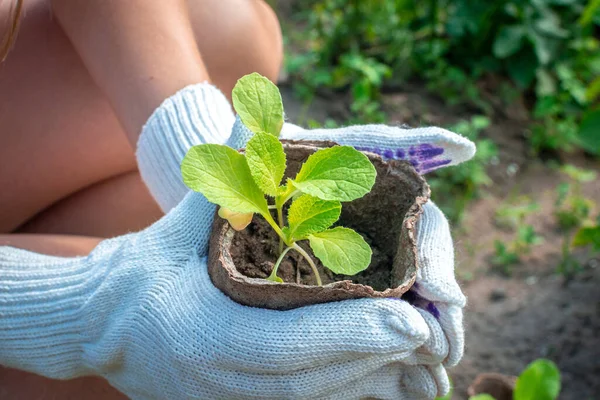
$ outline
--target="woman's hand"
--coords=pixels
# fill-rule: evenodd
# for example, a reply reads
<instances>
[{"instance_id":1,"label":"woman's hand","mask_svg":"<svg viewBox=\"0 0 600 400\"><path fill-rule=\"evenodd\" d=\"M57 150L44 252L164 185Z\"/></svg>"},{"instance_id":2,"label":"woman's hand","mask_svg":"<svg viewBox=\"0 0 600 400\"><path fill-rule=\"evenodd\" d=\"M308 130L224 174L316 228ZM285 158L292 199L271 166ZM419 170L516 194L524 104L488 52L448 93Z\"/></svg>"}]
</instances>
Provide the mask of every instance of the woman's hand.
<instances>
[{"instance_id":1,"label":"woman's hand","mask_svg":"<svg viewBox=\"0 0 600 400\"><path fill-rule=\"evenodd\" d=\"M207 84L200 84L185 89L165 102L153 115L145 127L138 146L138 158L142 175L151 190L165 210L171 208L188 190L181 181L179 165L188 148L198 143L225 143L234 148L242 148L252 134L238 119L233 123L234 117L230 107L219 91ZM462 357L464 345L464 335L462 313L466 300L459 287L454 276L454 251L448 223L442 212L430 201L425 208L417 229L419 270L416 283L406 297L428 323L430 333L435 332L433 342L446 344L445 350L434 353L444 355L436 360L446 366L455 365ZM291 124L285 124L281 134L281 138L296 140L328 140L379 154L384 158L403 159L409 161L422 174L436 169L461 163L474 156L475 146L470 140L448 131L437 127L409 129L379 125L352 126L347 128L306 130ZM445 393L449 387L444 368L438 364L436 384L440 394ZM387 376L399 367L386 366L380 373Z\"/></svg>"},{"instance_id":2,"label":"woman's hand","mask_svg":"<svg viewBox=\"0 0 600 400\"><path fill-rule=\"evenodd\" d=\"M144 231L104 241L88 257L68 258L45 256L9 247L0 247L0 363L55 378L65 379L85 375L100 375L131 398L157 399L340 398L349 399L375 395L381 398L428 398L447 389L447 378L439 363L448 357L448 344L434 317L400 299L365 299L317 305L286 311L276 311L242 306L232 301L212 285L207 273L207 246L214 206L198 193L189 193L182 202L165 217Z\"/></svg>"}]
</instances>

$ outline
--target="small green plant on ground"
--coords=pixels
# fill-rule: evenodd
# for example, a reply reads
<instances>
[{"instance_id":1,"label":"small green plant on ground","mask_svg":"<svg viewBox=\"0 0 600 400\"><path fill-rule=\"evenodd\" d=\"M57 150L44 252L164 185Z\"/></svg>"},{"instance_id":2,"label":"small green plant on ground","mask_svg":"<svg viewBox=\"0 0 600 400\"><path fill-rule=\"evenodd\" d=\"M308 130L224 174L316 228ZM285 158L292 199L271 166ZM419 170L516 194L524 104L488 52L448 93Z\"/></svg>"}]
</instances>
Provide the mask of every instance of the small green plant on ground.
<instances>
[{"instance_id":1,"label":"small green plant on ground","mask_svg":"<svg viewBox=\"0 0 600 400\"><path fill-rule=\"evenodd\" d=\"M557 399L561 389L561 383L560 372L554 362L546 359L537 359L528 365L525 370L521 373L517 379L513 394L513 400L553 400ZM496 400L490 394L479 394L468 399L471 400ZM451 395L436 399L439 400L451 399Z\"/></svg>"},{"instance_id":2,"label":"small green plant on ground","mask_svg":"<svg viewBox=\"0 0 600 400\"><path fill-rule=\"evenodd\" d=\"M560 371L552 361L544 359L538 359L529 364L525 370L518 377L513 395L513 400L555 400L560 393L561 385Z\"/></svg>"},{"instance_id":3,"label":"small green plant on ground","mask_svg":"<svg viewBox=\"0 0 600 400\"><path fill-rule=\"evenodd\" d=\"M559 170L570 179L570 183L561 183L557 188L557 200L555 204L555 216L561 229L569 231L583 224L589 217L590 213L594 206L594 201L585 197L582 193L582 185L587 182L590 182L596 179L597 175L594 171L578 168L572 165L564 165Z\"/></svg>"},{"instance_id":4,"label":"small green plant on ground","mask_svg":"<svg viewBox=\"0 0 600 400\"><path fill-rule=\"evenodd\" d=\"M431 174L428 180L433 193L432 197L452 222L460 222L468 203L478 197L483 187L491 185L492 182L485 169L497 155L497 147L491 140L480 138L480 133L490 125L490 120L483 116L474 116L468 121L462 121L448 128L453 131L461 134L475 142L477 146L477 152L472 160L449 169L440 169Z\"/></svg>"},{"instance_id":5,"label":"small green plant on ground","mask_svg":"<svg viewBox=\"0 0 600 400\"><path fill-rule=\"evenodd\" d=\"M522 256L530 253L533 247L542 243L544 238L537 234L533 226L525 223L526 217L538 211L539 205L525 197L520 197L512 204L505 205L498 208L495 218L496 224L502 227L512 230L516 230L516 237L511 241L507 243L497 240L494 242L495 252L492 262L496 266L501 267L503 272L508 275L512 272L512 266L520 262Z\"/></svg>"},{"instance_id":6,"label":"small green plant on ground","mask_svg":"<svg viewBox=\"0 0 600 400\"><path fill-rule=\"evenodd\" d=\"M536 233L533 226L525 224L518 226L516 238L507 244L501 241L497 240L494 242L495 250L495 254L492 260L493 264L502 268L503 272L509 276L512 271L512 266L520 262L522 256L525 255L530 254L533 247L542 243L543 243L543 237Z\"/></svg>"},{"instance_id":7,"label":"small green plant on ground","mask_svg":"<svg viewBox=\"0 0 600 400\"><path fill-rule=\"evenodd\" d=\"M595 206L595 202L591 199L585 197L582 192L582 184L596 179L596 172L579 168L572 165L566 165L561 168L561 172L569 177L570 182L563 182L557 186L557 200L555 204L555 210L554 214L560 229L564 232L565 236L563 240L561 260L556 271L568 278L569 278L582 269L582 265L572 256L572 246L576 244L580 244L584 243L588 233L593 234L593 230L587 230L592 228L593 223L590 219L591 212ZM574 236L579 238L574 242Z\"/></svg>"},{"instance_id":8,"label":"small green plant on ground","mask_svg":"<svg viewBox=\"0 0 600 400\"><path fill-rule=\"evenodd\" d=\"M338 274L353 275L367 268L370 263L372 252L370 247L360 235L351 229L339 226L330 228L338 219L341 213L341 202L347 202L362 197L370 191L375 182L376 170L367 157L350 146L337 146L318 150L307 159L296 176L281 184L286 168L286 157L282 144L278 138L283 122L283 106L278 88L266 78L254 73L240 79L233 90L232 95L234 106L241 120L254 134L247 143L245 155L227 146L212 144L205 144L192 147L183 160L181 169L184 182L190 188L201 193L210 201L220 206L219 215L227 219L234 229L242 229L249 223L255 213L263 217L279 237L279 256L268 279L275 282L283 282L277 275L277 269L288 252L293 249L303 256L312 268L317 284L321 286L321 280L313 258L297 243L307 239L315 256L331 271ZM287 226L283 216L284 206L292 199L287 215Z\"/></svg>"},{"instance_id":9,"label":"small green plant on ground","mask_svg":"<svg viewBox=\"0 0 600 400\"><path fill-rule=\"evenodd\" d=\"M552 361L544 359L538 359L529 364L525 370L521 373L517 379L513 395L513 400L553 400L557 399L560 392L561 386L560 372L557 367ZM488 397L472 397L468 400L493 400L493 397L486 395L478 395Z\"/></svg>"},{"instance_id":10,"label":"small green plant on ground","mask_svg":"<svg viewBox=\"0 0 600 400\"><path fill-rule=\"evenodd\" d=\"M500 227L506 229L514 230L518 228L526 217L540 210L540 207L538 203L533 201L526 196L521 196L507 204L502 205L496 210L495 217L495 223Z\"/></svg>"},{"instance_id":11,"label":"small green plant on ground","mask_svg":"<svg viewBox=\"0 0 600 400\"><path fill-rule=\"evenodd\" d=\"M572 244L575 247L582 247L586 246L591 245L593 252L600 252L600 215L598 215L595 223L587 226L583 226L575 233Z\"/></svg>"}]
</instances>

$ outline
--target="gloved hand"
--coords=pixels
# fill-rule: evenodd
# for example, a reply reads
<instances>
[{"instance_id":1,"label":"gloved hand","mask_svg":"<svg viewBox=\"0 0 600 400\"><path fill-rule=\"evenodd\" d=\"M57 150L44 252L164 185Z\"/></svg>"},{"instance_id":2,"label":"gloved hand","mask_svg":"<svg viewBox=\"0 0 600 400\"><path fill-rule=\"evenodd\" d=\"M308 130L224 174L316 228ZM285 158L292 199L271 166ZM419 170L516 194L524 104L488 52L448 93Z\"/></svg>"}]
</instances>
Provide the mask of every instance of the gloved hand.
<instances>
[{"instance_id":1,"label":"gloved hand","mask_svg":"<svg viewBox=\"0 0 600 400\"><path fill-rule=\"evenodd\" d=\"M214 208L202 195L192 192L164 218L143 231L103 241L88 257L66 258L41 255L9 247L0 247L0 364L55 378L66 379L84 375L100 375L132 399L240 399L325 398L356 399L374 395L380 398L420 399L429 398L447 388L447 381L438 388L439 364L447 355L447 342L432 316L399 299L366 299L317 305L283 312L242 306L232 301L213 286L207 272L207 245Z\"/></svg>"},{"instance_id":2,"label":"gloved hand","mask_svg":"<svg viewBox=\"0 0 600 400\"><path fill-rule=\"evenodd\" d=\"M444 365L453 365L462 356L462 310L464 299L453 277L452 245L446 220L433 204L427 205L418 230L419 256L421 268L410 304L403 300L367 299L319 305L284 312L243 307L231 301L211 284L206 271L207 239L215 208L200 195L192 192L161 221L141 232L105 241L87 257L71 259L43 256L7 247L0 249L0 364L59 378L93 374L105 376L112 384L133 398L337 398L430 399L449 390ZM208 84L189 87L167 100L151 117L140 139L137 155L143 178L163 208L169 210L189 191L180 183L179 164L190 145L204 142L225 143L239 147L245 143L243 126L231 131L234 116L222 94ZM408 157L423 170L462 161L472 156L472 143L441 129L406 130L369 125L373 142L359 144L357 140L369 137L356 133L356 146L376 146L384 156ZM344 130L302 131L288 124L285 131L292 138L299 134L336 133L332 140L348 144Z\"/></svg>"},{"instance_id":3,"label":"gloved hand","mask_svg":"<svg viewBox=\"0 0 600 400\"><path fill-rule=\"evenodd\" d=\"M165 211L177 204L189 189L183 184L180 171L180 163L190 146L202 143L224 143L234 148L243 148L253 134L234 115L229 104L221 92L209 84L204 83L186 88L167 100L150 118L139 141L137 155L141 173L151 192ZM378 154L384 158L408 160L420 172L424 174L439 168L455 165L470 159L475 154L475 145L466 138L441 128L431 127L410 129L380 125L368 125L331 129L306 130L287 122L281 130L281 138L297 140L328 140ZM436 316L449 342L449 352L444 365L454 366L463 355L464 337L462 322L462 309L467 302L454 277L454 251L448 223L442 212L430 201L425 207L418 229L418 259L420 264L416 284L407 296L418 309L424 309Z\"/></svg>"}]
</instances>

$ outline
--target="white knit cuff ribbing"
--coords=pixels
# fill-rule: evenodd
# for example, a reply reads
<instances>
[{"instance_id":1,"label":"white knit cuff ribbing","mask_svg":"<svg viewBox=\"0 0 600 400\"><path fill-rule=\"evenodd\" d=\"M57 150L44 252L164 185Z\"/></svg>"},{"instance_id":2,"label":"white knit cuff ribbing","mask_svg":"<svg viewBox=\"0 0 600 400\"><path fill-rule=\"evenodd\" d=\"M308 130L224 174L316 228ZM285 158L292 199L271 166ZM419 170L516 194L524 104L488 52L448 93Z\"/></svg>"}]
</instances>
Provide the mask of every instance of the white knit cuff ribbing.
<instances>
[{"instance_id":1,"label":"white knit cuff ribbing","mask_svg":"<svg viewBox=\"0 0 600 400\"><path fill-rule=\"evenodd\" d=\"M138 142L136 155L141 176L153 196L163 210L167 212L180 202L188 191L181 178L180 165L189 148L195 145L207 143L224 144L229 137L235 118L230 105L224 95L215 87L205 82L186 87L164 101L153 113L143 128Z\"/></svg>"},{"instance_id":2,"label":"white knit cuff ribbing","mask_svg":"<svg viewBox=\"0 0 600 400\"><path fill-rule=\"evenodd\" d=\"M3 365L23 369L47 376L62 379L72 378L89 372L91 367L86 367L84 345L89 340L84 333L85 319L84 306L97 287L101 285L105 271L95 268L93 263L86 262L87 258L66 258L46 256L10 247L0 247L0 264L2 271L0 278L0 360Z\"/></svg>"}]
</instances>

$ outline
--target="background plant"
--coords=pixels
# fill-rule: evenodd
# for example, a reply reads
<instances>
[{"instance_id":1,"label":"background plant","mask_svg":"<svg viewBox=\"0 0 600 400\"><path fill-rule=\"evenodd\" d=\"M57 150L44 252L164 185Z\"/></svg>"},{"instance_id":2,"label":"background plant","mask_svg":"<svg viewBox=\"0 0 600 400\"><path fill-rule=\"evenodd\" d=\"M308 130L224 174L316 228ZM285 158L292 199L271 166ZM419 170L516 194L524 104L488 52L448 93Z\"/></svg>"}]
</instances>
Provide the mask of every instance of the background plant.
<instances>
[{"instance_id":1,"label":"background plant","mask_svg":"<svg viewBox=\"0 0 600 400\"><path fill-rule=\"evenodd\" d=\"M288 37L290 52L286 66L298 93L308 99L317 91L326 87L335 90L348 90L351 95L351 109L356 120L364 122L380 121L384 118L378 103L383 89L401 86L405 81L417 79L452 104L463 103L473 105L488 115L495 108L501 110L519 96L528 107L532 121L528 137L533 152L569 151L582 146L590 152L600 152L600 143L590 144L589 126L600 127L600 111L593 111L600 89L600 43L595 33L600 23L600 7L597 0L531 0L519 1L497 0L482 2L474 0L375 0L366 2L357 0L305 0L296 2L292 13L298 27ZM482 87L491 82L494 100Z\"/></svg>"},{"instance_id":2,"label":"background plant","mask_svg":"<svg viewBox=\"0 0 600 400\"><path fill-rule=\"evenodd\" d=\"M460 222L468 204L479 197L491 183L487 170L499 166L497 146L489 137L504 145L500 138L504 132L487 130L488 125L515 121L519 128L512 134L521 135L518 149L534 160L563 162L570 154L584 152L593 157L600 157L600 0L493 0L484 2L473 0L349 0L296 0L289 3L284 23L287 47L286 70L295 92L307 101L317 95L340 101L347 100L349 117L335 124L386 122L382 99L389 93L402 92L406 86L423 88L464 114L479 114L448 127L476 141L478 151L475 159L463 165L429 175L433 198L454 223ZM496 260L502 265L512 265L518 260L520 251L526 251L539 240L531 226L515 227L516 237L510 243L495 243ZM560 210L563 228L569 218L580 219L586 208L585 202L565 201ZM573 220L573 228L564 229L563 260L571 259L572 239L582 224ZM559 271L574 269L564 262ZM275 7L285 2L273 0ZM565 184L557 190L567 190Z\"/></svg>"},{"instance_id":3,"label":"background plant","mask_svg":"<svg viewBox=\"0 0 600 400\"><path fill-rule=\"evenodd\" d=\"M537 359L528 365L519 376L517 379L513 395L513 400L553 400L557 399L561 389L561 383L560 372L554 362L546 359ZM490 394L480 394L475 396L471 396L468 400L495 400ZM436 400L443 400L452 398L450 394Z\"/></svg>"},{"instance_id":4,"label":"background plant","mask_svg":"<svg viewBox=\"0 0 600 400\"><path fill-rule=\"evenodd\" d=\"M496 210L495 221L498 226L516 233L514 239L508 242L497 240L494 242L495 254L492 259L492 263L501 268L504 273L508 275L512 272L512 266L520 262L523 255L529 254L534 246L543 243L543 237L538 234L533 226L526 223L526 218L540 210L538 204L525 197L520 197L509 204L503 205Z\"/></svg>"},{"instance_id":5,"label":"background plant","mask_svg":"<svg viewBox=\"0 0 600 400\"><path fill-rule=\"evenodd\" d=\"M572 253L572 246L583 246L589 244L594 244L596 236L591 215L596 204L594 200L584 196L582 192L582 185L597 179L597 174L593 171L578 168L572 165L561 166L561 172L569 178L569 182L563 182L557 186L557 197L554 214L558 224L564 234L561 259L557 269L559 273L569 278L582 269L581 265Z\"/></svg>"}]
</instances>

